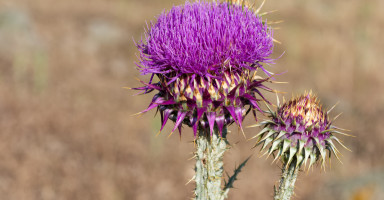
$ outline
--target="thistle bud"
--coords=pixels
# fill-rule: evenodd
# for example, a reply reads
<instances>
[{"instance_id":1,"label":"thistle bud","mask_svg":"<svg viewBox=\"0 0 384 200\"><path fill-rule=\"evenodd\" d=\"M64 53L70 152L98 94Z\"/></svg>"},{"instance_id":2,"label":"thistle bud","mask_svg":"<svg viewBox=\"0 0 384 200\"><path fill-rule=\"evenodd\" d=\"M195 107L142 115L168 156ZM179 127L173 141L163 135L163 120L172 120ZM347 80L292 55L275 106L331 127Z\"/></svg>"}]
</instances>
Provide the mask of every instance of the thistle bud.
<instances>
[{"instance_id":1,"label":"thistle bud","mask_svg":"<svg viewBox=\"0 0 384 200\"><path fill-rule=\"evenodd\" d=\"M268 154L276 153L275 160L281 158L284 165L289 166L292 162L296 162L296 167L300 167L302 164L306 165L309 160L309 168L317 161L321 161L323 167L325 167L325 162L327 151L329 158L333 153L339 160L339 152L335 145L335 141L346 148L334 134L341 134L348 135L339 131L340 129L332 125L332 121L329 120L328 113L323 110L316 96L310 92L301 96L294 98L278 107L276 112L269 111L272 120L261 122L264 126L261 132L254 137L260 138L256 145L263 144L261 150Z\"/></svg>"},{"instance_id":2,"label":"thistle bud","mask_svg":"<svg viewBox=\"0 0 384 200\"><path fill-rule=\"evenodd\" d=\"M249 10L243 10L241 5L228 3L196 2L174 7L168 12L161 14L156 22L152 23L145 35L146 42L141 41L137 45L140 55L139 69L143 75L151 73L152 77L149 83L142 82L145 86L137 89L147 93L156 90L157 92L149 106L144 112L158 108L162 120L161 131L169 118L175 122L172 132L183 124L193 127L195 135L199 126L206 127L212 131L216 127L221 133L224 126L234 122L241 127L243 118L248 111L260 110L258 102L265 100L260 90L273 91L263 85L271 74L263 67L261 63L272 63L271 55L273 48L272 30L253 12ZM262 78L255 72L259 70L267 74L267 78ZM157 77L158 82L154 82L153 77ZM249 110L245 108L249 104Z\"/></svg>"}]
</instances>

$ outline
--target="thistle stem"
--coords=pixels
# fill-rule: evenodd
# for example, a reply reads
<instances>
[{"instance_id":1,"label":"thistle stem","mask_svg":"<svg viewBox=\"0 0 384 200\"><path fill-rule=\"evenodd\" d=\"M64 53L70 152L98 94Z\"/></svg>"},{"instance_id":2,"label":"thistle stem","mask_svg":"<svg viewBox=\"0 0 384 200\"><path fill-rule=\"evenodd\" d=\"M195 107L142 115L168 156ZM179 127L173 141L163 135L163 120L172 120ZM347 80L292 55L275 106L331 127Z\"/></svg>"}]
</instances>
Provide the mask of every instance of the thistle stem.
<instances>
[{"instance_id":1,"label":"thistle stem","mask_svg":"<svg viewBox=\"0 0 384 200\"><path fill-rule=\"evenodd\" d=\"M296 162L291 162L289 165L289 166L283 168L282 171L282 176L280 182L280 184L278 190L275 189L275 191L274 200L289 200L294 192L294 187L297 177L299 171L299 167L296 167Z\"/></svg>"},{"instance_id":2,"label":"thistle stem","mask_svg":"<svg viewBox=\"0 0 384 200\"><path fill-rule=\"evenodd\" d=\"M227 145L226 136L227 130L224 126L222 137L218 134L219 131L215 128L213 134L210 134L210 130L205 128L200 128L198 137L196 141L196 162L195 173L196 171L195 179L196 183L195 194L195 200L219 200L224 199L223 191L221 186L221 182L223 175L223 160L224 154L227 149Z\"/></svg>"}]
</instances>

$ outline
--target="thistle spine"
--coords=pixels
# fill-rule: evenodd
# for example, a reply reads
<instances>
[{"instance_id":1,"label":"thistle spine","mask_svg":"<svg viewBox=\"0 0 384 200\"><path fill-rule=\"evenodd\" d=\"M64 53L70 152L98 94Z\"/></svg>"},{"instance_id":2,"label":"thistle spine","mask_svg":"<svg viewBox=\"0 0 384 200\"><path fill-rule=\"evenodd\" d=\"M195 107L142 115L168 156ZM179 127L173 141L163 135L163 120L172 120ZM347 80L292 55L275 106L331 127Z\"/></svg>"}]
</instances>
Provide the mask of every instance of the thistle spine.
<instances>
[{"instance_id":1,"label":"thistle spine","mask_svg":"<svg viewBox=\"0 0 384 200\"><path fill-rule=\"evenodd\" d=\"M196 183L195 194L195 200L219 200L224 199L224 193L221 187L221 183L223 175L223 160L224 154L227 149L227 144L226 137L227 129L225 126L223 129L223 137L219 137L219 131L215 128L213 133L211 135L209 128L200 128L198 137L196 140L196 153L195 179Z\"/></svg>"}]
</instances>

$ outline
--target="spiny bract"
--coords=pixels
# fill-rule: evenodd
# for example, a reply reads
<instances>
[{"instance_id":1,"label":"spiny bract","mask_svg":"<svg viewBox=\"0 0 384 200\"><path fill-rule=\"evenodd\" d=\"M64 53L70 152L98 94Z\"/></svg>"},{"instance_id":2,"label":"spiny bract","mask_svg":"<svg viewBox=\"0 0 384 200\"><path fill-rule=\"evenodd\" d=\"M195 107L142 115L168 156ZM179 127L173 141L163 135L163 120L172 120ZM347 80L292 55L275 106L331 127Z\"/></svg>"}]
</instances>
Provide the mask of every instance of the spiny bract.
<instances>
[{"instance_id":1,"label":"spiny bract","mask_svg":"<svg viewBox=\"0 0 384 200\"><path fill-rule=\"evenodd\" d=\"M272 63L271 55L273 48L272 30L252 11L245 9L240 5L229 3L201 2L187 3L183 6L177 6L159 16L156 22L151 24L145 35L145 42L141 41L137 44L140 54L139 70L144 74L152 74L149 83L141 82L146 86L134 89L141 90L145 94L154 90L158 91L149 106L144 112L157 108L160 113L162 121L161 131L169 118L176 122L175 126L172 132L183 124L193 127L195 135L199 125L210 129L212 134L215 125L221 133L224 126L233 122L237 123L241 128L244 115L250 111L260 110L258 103L265 100L260 90L273 91L263 85L272 74L263 67L261 63ZM255 73L259 69L268 75L264 79ZM154 83L153 77L157 77L159 81ZM251 106L248 110L244 107L247 105Z\"/></svg>"},{"instance_id":2,"label":"spiny bract","mask_svg":"<svg viewBox=\"0 0 384 200\"><path fill-rule=\"evenodd\" d=\"M329 150L329 157L333 153L339 159L339 152L334 144L334 140L345 147L338 138L332 135L336 133L346 135L338 130L344 130L334 126L328 116L329 111L324 112L316 96L310 92L293 99L278 106L276 113L269 109L271 120L264 121L259 124L264 126L261 132L257 134L254 138L258 138L256 145L263 144L261 151L266 151L264 152L269 155L276 152L275 159L281 158L284 165L289 166L291 162L296 162L296 167L300 167L303 163L306 167L308 159L310 160L308 169L317 161L321 159L323 168L325 166L326 150ZM265 149L269 144L269 150Z\"/></svg>"}]
</instances>

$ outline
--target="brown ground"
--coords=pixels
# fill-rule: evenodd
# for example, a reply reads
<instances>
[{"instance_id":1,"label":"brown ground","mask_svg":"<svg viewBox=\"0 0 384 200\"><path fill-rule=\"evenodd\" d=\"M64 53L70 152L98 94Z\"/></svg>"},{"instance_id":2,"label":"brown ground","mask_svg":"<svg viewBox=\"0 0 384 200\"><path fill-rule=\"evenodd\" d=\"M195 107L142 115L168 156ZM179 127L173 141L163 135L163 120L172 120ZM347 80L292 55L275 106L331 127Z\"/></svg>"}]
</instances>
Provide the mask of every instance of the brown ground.
<instances>
[{"instance_id":1,"label":"brown ground","mask_svg":"<svg viewBox=\"0 0 384 200\"><path fill-rule=\"evenodd\" d=\"M185 129L181 141L177 135L167 138L172 124L168 124L162 136L155 137L159 124L159 117L153 118L154 111L139 117L130 116L144 109L149 103L151 96L131 96L135 93L121 88L125 86L140 86L135 78L140 76L134 65L136 50L131 38L139 39L146 21L152 20L163 10L183 1L125 0L0 0L0 199L13 200L51 200L71 199L88 200L150 199L165 200L188 199L192 197L193 183L185 185L193 175L192 144L191 130ZM334 160L332 167L325 173L317 169L307 174L302 173L298 181L295 199L356 199L383 199L384 183L384 114L384 41L381 37L384 33L384 0L348 1L314 0L292 0L288 1L267 1L263 11L278 9L278 13L268 15L271 20L283 19L284 23L278 25L281 29L275 31L275 37L284 44L276 46L275 57L286 51L271 70L277 72L288 72L278 77L278 81L289 81L286 85L270 86L289 92L284 96L289 97L291 92L298 93L312 88L319 96L328 108L340 100L333 114L344 113L336 122L341 127L351 129L356 138L344 138L345 143L352 149L352 153L342 149L344 165ZM237 188L230 192L230 199L271 199L273 184L278 180L280 171L277 165L270 165L271 160L258 159L258 150L250 150L253 144L245 140L233 126L230 141L235 144L226 157L226 168L230 173L236 165L252 153L255 153L235 184ZM248 138L256 133L259 129L246 129ZM248 118L246 125L254 123Z\"/></svg>"}]
</instances>

